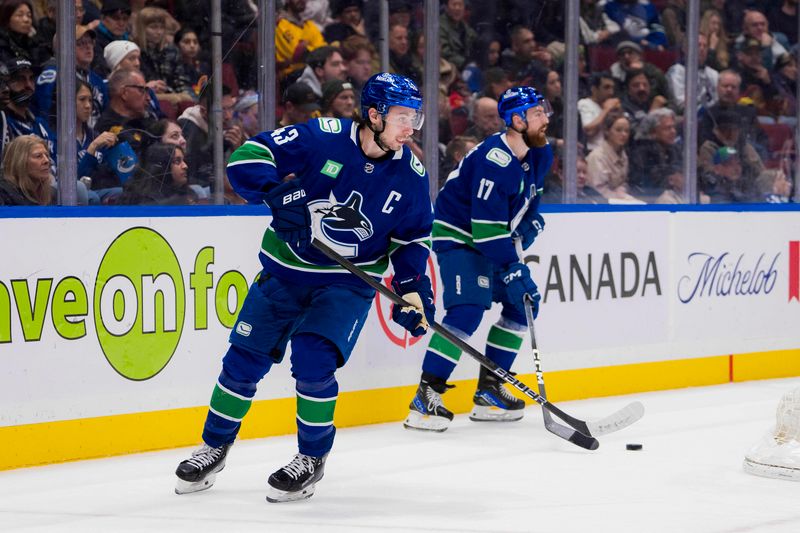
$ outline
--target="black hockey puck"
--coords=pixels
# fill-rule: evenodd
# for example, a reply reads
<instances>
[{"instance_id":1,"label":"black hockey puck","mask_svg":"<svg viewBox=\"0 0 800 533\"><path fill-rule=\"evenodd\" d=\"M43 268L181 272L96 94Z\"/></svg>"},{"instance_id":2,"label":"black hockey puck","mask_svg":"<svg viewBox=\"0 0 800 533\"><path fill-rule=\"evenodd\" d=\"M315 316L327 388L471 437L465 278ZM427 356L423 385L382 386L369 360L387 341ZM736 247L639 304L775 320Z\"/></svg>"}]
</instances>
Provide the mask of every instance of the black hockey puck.
<instances>
[{"instance_id":1,"label":"black hockey puck","mask_svg":"<svg viewBox=\"0 0 800 533\"><path fill-rule=\"evenodd\" d=\"M642 450L643 447L642 444L628 443L630 444L626 444L626 450L633 451Z\"/></svg>"}]
</instances>

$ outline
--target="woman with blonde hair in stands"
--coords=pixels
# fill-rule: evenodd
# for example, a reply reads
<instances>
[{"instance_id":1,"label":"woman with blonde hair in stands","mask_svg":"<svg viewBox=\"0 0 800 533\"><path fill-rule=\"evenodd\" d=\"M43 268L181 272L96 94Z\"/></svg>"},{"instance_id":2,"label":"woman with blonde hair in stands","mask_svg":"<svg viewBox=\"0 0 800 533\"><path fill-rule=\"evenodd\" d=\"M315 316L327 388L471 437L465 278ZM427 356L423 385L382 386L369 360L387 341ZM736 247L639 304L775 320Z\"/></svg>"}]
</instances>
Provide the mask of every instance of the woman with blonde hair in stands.
<instances>
[{"instance_id":1,"label":"woman with blonde hair in stands","mask_svg":"<svg viewBox=\"0 0 800 533\"><path fill-rule=\"evenodd\" d=\"M48 149L45 141L34 135L24 135L16 138L5 147L2 164L2 177L0 181L0 205L18 206L31 205L45 206L51 204L54 198L50 172L51 163Z\"/></svg>"},{"instance_id":2,"label":"woman with blonde hair in stands","mask_svg":"<svg viewBox=\"0 0 800 533\"><path fill-rule=\"evenodd\" d=\"M708 53L706 65L718 71L726 70L730 65L730 47L731 41L724 27L724 20L720 12L712 7L703 12L700 24L700 34L706 36L708 45Z\"/></svg>"}]
</instances>

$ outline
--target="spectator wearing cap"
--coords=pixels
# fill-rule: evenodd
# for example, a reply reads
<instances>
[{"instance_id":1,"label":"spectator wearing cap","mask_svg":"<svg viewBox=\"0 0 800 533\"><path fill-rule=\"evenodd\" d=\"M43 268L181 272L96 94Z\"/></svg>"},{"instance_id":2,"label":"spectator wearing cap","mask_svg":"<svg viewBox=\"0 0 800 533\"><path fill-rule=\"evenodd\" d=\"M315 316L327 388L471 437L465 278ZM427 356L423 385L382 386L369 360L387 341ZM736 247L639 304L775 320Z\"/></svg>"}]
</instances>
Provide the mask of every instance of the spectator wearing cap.
<instances>
[{"instance_id":1,"label":"spectator wearing cap","mask_svg":"<svg viewBox=\"0 0 800 533\"><path fill-rule=\"evenodd\" d=\"M591 88L591 96L578 100L578 109L583 131L586 137L586 144L589 151L595 149L603 139L603 123L608 113L621 110L621 101L616 95L616 82L609 72L605 71L592 74L590 82Z\"/></svg>"},{"instance_id":2,"label":"spectator wearing cap","mask_svg":"<svg viewBox=\"0 0 800 533\"><path fill-rule=\"evenodd\" d=\"M636 71L643 70L647 76L650 84L652 96L661 96L669 101L671 96L668 82L664 74L659 68L652 64L643 60L642 51L642 47L636 43L631 41L622 41L616 46L617 61L611 65L610 72L621 84L625 83L630 73Z\"/></svg>"},{"instance_id":3,"label":"spectator wearing cap","mask_svg":"<svg viewBox=\"0 0 800 533\"><path fill-rule=\"evenodd\" d=\"M698 155L698 167L700 174L712 175L716 171L714 167L719 163L716 159L721 153L719 149L725 147L731 149L736 154L741 167L741 180L743 184L739 188L743 191L752 191L752 187L757 177L765 169L762 160L755 149L741 132L741 120L732 109L723 109L716 113L712 118L715 124L712 133L712 137L704 142L700 147ZM703 190L713 198L713 187L709 186Z\"/></svg>"},{"instance_id":4,"label":"spectator wearing cap","mask_svg":"<svg viewBox=\"0 0 800 533\"><path fill-rule=\"evenodd\" d=\"M349 119L353 118L355 107L355 95L352 84L346 81L338 80L333 80L326 82L323 86L323 94L321 102L321 114L326 117L345 118Z\"/></svg>"},{"instance_id":5,"label":"spectator wearing cap","mask_svg":"<svg viewBox=\"0 0 800 533\"><path fill-rule=\"evenodd\" d=\"M640 123L634 136L634 140L629 151L630 162L629 183L634 194L641 197L656 196L667 186L666 182L652 171L655 167L672 166L680 165L682 161L682 151L678 140L676 114L670 108L660 108L649 112Z\"/></svg>"},{"instance_id":6,"label":"spectator wearing cap","mask_svg":"<svg viewBox=\"0 0 800 533\"><path fill-rule=\"evenodd\" d=\"M94 58L94 50L96 34L90 25L78 25L76 28L75 61L77 77L85 82L91 87L92 95L92 111L87 123L90 127L94 126L107 105L108 101L107 86L104 79L91 68ZM56 115L55 111L57 79L57 59L53 56L43 65L41 73L37 78L32 110L36 116L45 120L54 132L56 127Z\"/></svg>"},{"instance_id":7,"label":"spectator wearing cap","mask_svg":"<svg viewBox=\"0 0 800 533\"><path fill-rule=\"evenodd\" d=\"M286 0L284 8L279 14L275 35L276 67L280 73L280 77L284 78L302 69L305 63L306 54L326 44L321 32L313 21L303 18L303 12L306 7L307 0Z\"/></svg>"},{"instance_id":8,"label":"spectator wearing cap","mask_svg":"<svg viewBox=\"0 0 800 533\"><path fill-rule=\"evenodd\" d=\"M798 31L797 18L798 14L797 5L797 0L782 0L782 2L773 2L772 7L768 13L768 24L773 32L783 34L786 38L787 42L790 47L798 43Z\"/></svg>"},{"instance_id":9,"label":"spectator wearing cap","mask_svg":"<svg viewBox=\"0 0 800 533\"><path fill-rule=\"evenodd\" d=\"M130 36L128 32L131 10L129 0L104 0L102 5L100 23L96 29L97 37L95 43L95 58L92 66L94 70L106 78L110 74L110 70L104 60L104 51L108 44L114 41L121 40L128 41Z\"/></svg>"},{"instance_id":10,"label":"spectator wearing cap","mask_svg":"<svg viewBox=\"0 0 800 533\"><path fill-rule=\"evenodd\" d=\"M706 35L700 34L698 38L698 64L697 97L696 104L697 108L708 107L714 104L717 99L717 88L719 73L705 64L708 53L708 43ZM685 42L682 46L684 56L682 60L669 68L666 75L670 88L670 93L672 97L671 105L679 114L683 114L685 106L685 91L686 69L685 63L686 51Z\"/></svg>"},{"instance_id":11,"label":"spectator wearing cap","mask_svg":"<svg viewBox=\"0 0 800 533\"><path fill-rule=\"evenodd\" d=\"M297 82L287 87L283 97L283 113L277 127L284 127L294 124L306 122L312 118L314 114L319 112L320 106L318 98L312 89L303 82Z\"/></svg>"},{"instance_id":12,"label":"spectator wearing cap","mask_svg":"<svg viewBox=\"0 0 800 533\"><path fill-rule=\"evenodd\" d=\"M335 80L345 80L347 76L344 61L338 48L330 46L323 46L312 51L308 56L307 61L307 65L300 76L297 81L304 83L312 89L318 98L322 98L322 84L328 81Z\"/></svg>"},{"instance_id":13,"label":"spectator wearing cap","mask_svg":"<svg viewBox=\"0 0 800 533\"><path fill-rule=\"evenodd\" d=\"M357 35L353 35L342 42L341 53L345 64L347 79L352 85L357 98L355 99L359 100L361 90L366 82L374 73L373 62L376 56L376 51L373 45L369 42L367 38Z\"/></svg>"},{"instance_id":14,"label":"spectator wearing cap","mask_svg":"<svg viewBox=\"0 0 800 533\"><path fill-rule=\"evenodd\" d=\"M548 51L537 44L534 33L527 27L519 25L513 28L511 32L511 42L510 47L501 53L501 67L508 72L511 78L522 84L528 84L535 79L543 79L552 64L552 57Z\"/></svg>"},{"instance_id":15,"label":"spectator wearing cap","mask_svg":"<svg viewBox=\"0 0 800 533\"><path fill-rule=\"evenodd\" d=\"M486 97L481 97L474 100L471 109L470 121L472 124L463 134L464 136L473 137L481 141L490 136L503 130L503 123L498 112L498 102L492 98Z\"/></svg>"},{"instance_id":16,"label":"spectator wearing cap","mask_svg":"<svg viewBox=\"0 0 800 533\"><path fill-rule=\"evenodd\" d=\"M647 114L653 110L667 106L667 99L660 95L654 96L653 97L649 78L643 70L629 72L624 87L624 92L622 96L622 109L628 115L631 122L631 127L635 131L641 121Z\"/></svg>"},{"instance_id":17,"label":"spectator wearing cap","mask_svg":"<svg viewBox=\"0 0 800 533\"><path fill-rule=\"evenodd\" d=\"M8 60L2 65L7 81L9 92L9 101L6 108L0 112L0 155L2 155L5 146L15 138L24 135L36 135L45 141L50 153L51 160L55 161L55 146L52 141L52 136L44 121L34 116L30 109L32 103L35 87L33 68L29 60L22 58L13 58Z\"/></svg>"},{"instance_id":18,"label":"spectator wearing cap","mask_svg":"<svg viewBox=\"0 0 800 533\"><path fill-rule=\"evenodd\" d=\"M701 169L698 180L700 188L710 199L710 203L731 203L755 201L755 177L746 177L739 152L731 146L719 146L712 151L706 165Z\"/></svg>"},{"instance_id":19,"label":"spectator wearing cap","mask_svg":"<svg viewBox=\"0 0 800 533\"><path fill-rule=\"evenodd\" d=\"M131 41L126 41L120 40L111 42L104 51L104 56L106 64L112 74L118 70L132 69L144 75L141 71L141 53L137 44ZM149 82L145 76L145 83L147 98L147 104L146 113L147 117L153 120L158 120L166 117L161 110L156 91L163 90L165 83L161 80L150 80Z\"/></svg>"},{"instance_id":20,"label":"spectator wearing cap","mask_svg":"<svg viewBox=\"0 0 800 533\"><path fill-rule=\"evenodd\" d=\"M773 67L771 61L768 67L764 65L763 56L763 48L760 42L754 38L748 38L737 47L736 54L736 60L738 64L738 69L741 74L743 94L752 99L760 115L768 115L768 101L777 96L778 90L771 71Z\"/></svg>"},{"instance_id":21,"label":"spectator wearing cap","mask_svg":"<svg viewBox=\"0 0 800 533\"><path fill-rule=\"evenodd\" d=\"M14 58L22 58L28 60L38 71L38 66L48 58L48 52L37 35L33 23L33 6L29 0L7 0L0 5L0 61L4 62Z\"/></svg>"},{"instance_id":22,"label":"spectator wearing cap","mask_svg":"<svg viewBox=\"0 0 800 533\"><path fill-rule=\"evenodd\" d=\"M780 55L787 52L790 45L783 34L772 34L769 30L769 23L767 17L760 11L753 9L748 9L745 12L742 22L742 33L734 40L734 45L737 50L754 45L750 41L755 41L758 45L760 53L760 57L763 67L770 69L774 66L775 62Z\"/></svg>"},{"instance_id":23,"label":"spectator wearing cap","mask_svg":"<svg viewBox=\"0 0 800 533\"><path fill-rule=\"evenodd\" d=\"M644 47L656 49L663 49L668 43L660 22L658 10L649 2L642 2L627 0L610 0L604 5L605 14L622 29L620 35Z\"/></svg>"},{"instance_id":24,"label":"spectator wearing cap","mask_svg":"<svg viewBox=\"0 0 800 533\"><path fill-rule=\"evenodd\" d=\"M133 30L133 40L140 48L141 70L148 82L160 81L155 90L159 99L175 103L192 100L190 93L192 81L184 66L184 62L180 60L180 52L175 45L167 41L166 34L166 23L169 15L166 10L156 7L144 7L137 15Z\"/></svg>"},{"instance_id":25,"label":"spectator wearing cap","mask_svg":"<svg viewBox=\"0 0 800 533\"><path fill-rule=\"evenodd\" d=\"M324 38L328 43L339 46L348 38L354 35L366 36L363 14L363 0L332 0L330 4L331 15L336 21L326 26L323 34Z\"/></svg>"},{"instance_id":26,"label":"spectator wearing cap","mask_svg":"<svg viewBox=\"0 0 800 533\"><path fill-rule=\"evenodd\" d=\"M458 69L462 71L477 41L477 34L465 19L465 0L446 0L444 12L440 17L439 34L440 52L442 57L454 65Z\"/></svg>"}]
</instances>

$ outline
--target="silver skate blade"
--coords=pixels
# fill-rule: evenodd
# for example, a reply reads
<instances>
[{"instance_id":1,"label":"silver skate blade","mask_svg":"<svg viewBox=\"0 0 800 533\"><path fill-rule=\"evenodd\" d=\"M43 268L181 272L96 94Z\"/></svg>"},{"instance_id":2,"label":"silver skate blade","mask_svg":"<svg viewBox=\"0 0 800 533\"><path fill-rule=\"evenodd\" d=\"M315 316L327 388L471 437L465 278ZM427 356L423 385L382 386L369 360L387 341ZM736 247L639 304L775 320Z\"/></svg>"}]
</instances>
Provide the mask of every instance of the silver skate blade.
<instances>
[{"instance_id":1,"label":"silver skate blade","mask_svg":"<svg viewBox=\"0 0 800 533\"><path fill-rule=\"evenodd\" d=\"M522 409L511 411L492 406L483 406L475 405L472 410L469 416L469 419L476 422L508 422L517 421L523 418L524 414L524 409Z\"/></svg>"},{"instance_id":2,"label":"silver skate blade","mask_svg":"<svg viewBox=\"0 0 800 533\"><path fill-rule=\"evenodd\" d=\"M269 492L266 497L267 502L274 503L281 503L304 500L310 498L314 493L316 483L313 483L301 490L293 492L283 491L270 486Z\"/></svg>"},{"instance_id":3,"label":"silver skate blade","mask_svg":"<svg viewBox=\"0 0 800 533\"><path fill-rule=\"evenodd\" d=\"M209 489L215 483L216 473L211 473L202 480L195 482L189 482L178 478L175 489L175 493L180 495L183 494L187 494L201 491Z\"/></svg>"},{"instance_id":4,"label":"silver skate blade","mask_svg":"<svg viewBox=\"0 0 800 533\"><path fill-rule=\"evenodd\" d=\"M448 427L450 422L447 418L438 416L424 415L412 409L403 424L406 429L418 430L421 431L444 432Z\"/></svg>"},{"instance_id":5,"label":"silver skate blade","mask_svg":"<svg viewBox=\"0 0 800 533\"><path fill-rule=\"evenodd\" d=\"M615 432L625 428L631 425L643 417L644 413L644 407L641 402L635 401L616 412L598 421L590 421L586 423L590 431L592 436L600 436Z\"/></svg>"}]
</instances>

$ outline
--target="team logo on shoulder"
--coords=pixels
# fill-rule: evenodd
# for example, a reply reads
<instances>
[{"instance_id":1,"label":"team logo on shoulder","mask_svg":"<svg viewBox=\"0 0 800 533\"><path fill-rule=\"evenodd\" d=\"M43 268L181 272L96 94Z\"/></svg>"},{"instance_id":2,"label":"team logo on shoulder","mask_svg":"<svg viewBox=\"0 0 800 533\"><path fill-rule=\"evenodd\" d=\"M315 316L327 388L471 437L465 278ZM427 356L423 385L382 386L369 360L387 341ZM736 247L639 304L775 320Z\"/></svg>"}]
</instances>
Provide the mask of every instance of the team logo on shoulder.
<instances>
[{"instance_id":1,"label":"team logo on shoulder","mask_svg":"<svg viewBox=\"0 0 800 533\"><path fill-rule=\"evenodd\" d=\"M320 128L322 131L330 133L340 133L342 129L341 121L337 118L326 117L322 117L318 119Z\"/></svg>"},{"instance_id":2,"label":"team logo on shoulder","mask_svg":"<svg viewBox=\"0 0 800 533\"><path fill-rule=\"evenodd\" d=\"M486 159L495 163L501 167L505 167L509 165L512 159L510 155L506 152L498 148L493 148L486 154Z\"/></svg>"},{"instance_id":3,"label":"team logo on shoulder","mask_svg":"<svg viewBox=\"0 0 800 533\"><path fill-rule=\"evenodd\" d=\"M421 161L412 153L410 163L412 169L418 174L423 178L425 174L425 169Z\"/></svg>"},{"instance_id":4,"label":"team logo on shoulder","mask_svg":"<svg viewBox=\"0 0 800 533\"><path fill-rule=\"evenodd\" d=\"M48 84L52 83L56 81L56 75L57 77L56 71L51 69L47 69L42 72L37 79L37 84L40 85Z\"/></svg>"},{"instance_id":5,"label":"team logo on shoulder","mask_svg":"<svg viewBox=\"0 0 800 533\"><path fill-rule=\"evenodd\" d=\"M374 170L374 164L367 162L364 166L364 170L366 173L371 174Z\"/></svg>"},{"instance_id":6,"label":"team logo on shoulder","mask_svg":"<svg viewBox=\"0 0 800 533\"><path fill-rule=\"evenodd\" d=\"M252 326L248 323L240 321L236 327L236 333L242 336L247 337L251 334Z\"/></svg>"}]
</instances>

